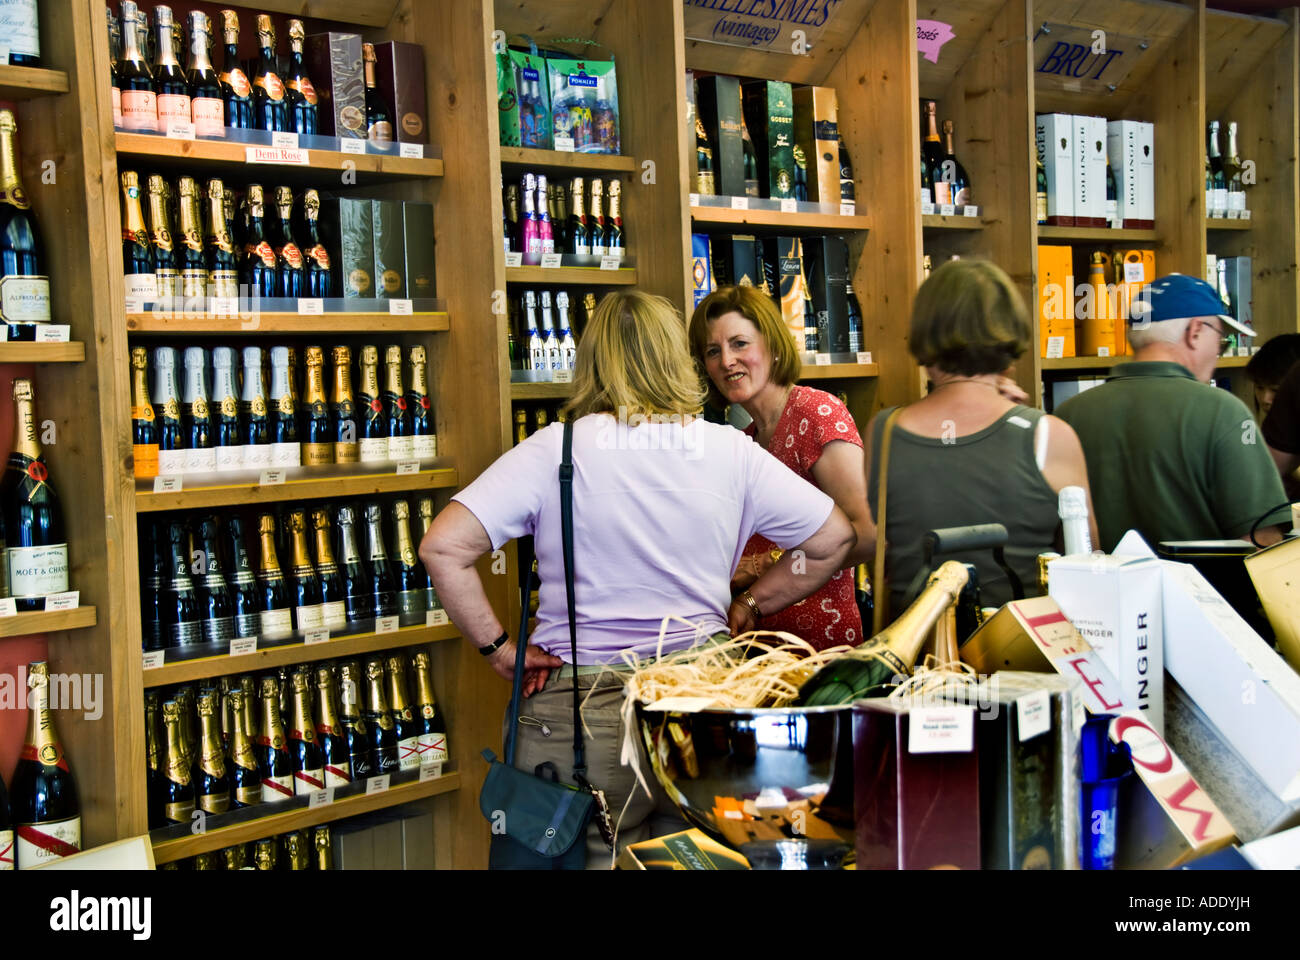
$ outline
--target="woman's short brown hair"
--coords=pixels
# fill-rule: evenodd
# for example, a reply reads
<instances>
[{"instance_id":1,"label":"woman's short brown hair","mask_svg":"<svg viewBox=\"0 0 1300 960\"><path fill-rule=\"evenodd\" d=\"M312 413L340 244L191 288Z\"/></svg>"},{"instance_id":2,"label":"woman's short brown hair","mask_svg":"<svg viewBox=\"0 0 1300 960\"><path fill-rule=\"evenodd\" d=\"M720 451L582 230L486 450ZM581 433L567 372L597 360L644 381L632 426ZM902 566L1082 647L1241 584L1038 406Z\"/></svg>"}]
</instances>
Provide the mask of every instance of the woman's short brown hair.
<instances>
[{"instance_id":1,"label":"woman's short brown hair","mask_svg":"<svg viewBox=\"0 0 1300 960\"><path fill-rule=\"evenodd\" d=\"M963 259L945 262L935 270L919 289L915 300L908 343L909 350L922 366L935 366L948 373L969 376L1002 372L1030 347L1032 329L1024 300L1005 272L989 261Z\"/></svg>"},{"instance_id":2,"label":"woman's short brown hair","mask_svg":"<svg viewBox=\"0 0 1300 960\"><path fill-rule=\"evenodd\" d=\"M705 371L704 361L710 322L730 312L737 312L753 323L763 338L771 355L770 380L781 387L795 384L801 375L800 353L793 337L772 299L757 288L750 286L724 286L707 296L694 310L689 327L690 346L701 376L706 385L710 399L719 404L726 403Z\"/></svg>"}]
</instances>

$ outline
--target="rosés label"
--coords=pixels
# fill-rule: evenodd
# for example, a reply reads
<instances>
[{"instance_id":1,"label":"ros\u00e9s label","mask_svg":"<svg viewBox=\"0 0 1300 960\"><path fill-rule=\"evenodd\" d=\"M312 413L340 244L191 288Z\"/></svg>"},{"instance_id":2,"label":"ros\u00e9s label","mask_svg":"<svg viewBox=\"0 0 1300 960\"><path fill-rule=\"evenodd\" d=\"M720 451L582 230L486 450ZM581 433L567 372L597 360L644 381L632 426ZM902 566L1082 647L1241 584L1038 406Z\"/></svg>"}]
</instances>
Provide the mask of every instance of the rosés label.
<instances>
[{"instance_id":1,"label":"ros\u00e9s label","mask_svg":"<svg viewBox=\"0 0 1300 960\"><path fill-rule=\"evenodd\" d=\"M122 119L122 125L126 130L138 132L158 132L158 118L156 96L152 91L142 90L124 90L120 92Z\"/></svg>"},{"instance_id":2,"label":"ros\u00e9s label","mask_svg":"<svg viewBox=\"0 0 1300 960\"><path fill-rule=\"evenodd\" d=\"M187 123L191 121L191 99L185 94L157 94L156 98L157 110L157 125L165 131L171 122Z\"/></svg>"},{"instance_id":3,"label":"ros\u00e9s label","mask_svg":"<svg viewBox=\"0 0 1300 960\"><path fill-rule=\"evenodd\" d=\"M222 100L213 98L197 98L192 101L192 115L196 136L217 137L224 136L224 104Z\"/></svg>"}]
</instances>

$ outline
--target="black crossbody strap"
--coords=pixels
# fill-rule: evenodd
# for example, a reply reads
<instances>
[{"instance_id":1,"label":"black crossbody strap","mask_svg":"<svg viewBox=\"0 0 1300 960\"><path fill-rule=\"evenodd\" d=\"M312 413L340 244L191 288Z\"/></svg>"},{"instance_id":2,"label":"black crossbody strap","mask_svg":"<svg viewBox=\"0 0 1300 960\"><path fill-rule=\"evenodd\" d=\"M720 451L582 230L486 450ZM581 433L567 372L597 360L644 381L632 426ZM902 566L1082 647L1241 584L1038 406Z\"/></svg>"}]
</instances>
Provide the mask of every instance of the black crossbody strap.
<instances>
[{"instance_id":1,"label":"black crossbody strap","mask_svg":"<svg viewBox=\"0 0 1300 960\"><path fill-rule=\"evenodd\" d=\"M565 420L563 432L562 459L559 470L561 497L562 536L573 678L574 716L574 776L580 783L585 779L586 767L580 712L580 697L577 672L578 666L576 635L575 575L574 564L573 485L572 441L573 437L573 420Z\"/></svg>"},{"instance_id":2,"label":"black crossbody strap","mask_svg":"<svg viewBox=\"0 0 1300 960\"><path fill-rule=\"evenodd\" d=\"M517 649L511 699L509 709L506 740L504 746L504 763L508 766L513 766L519 711L528 637L529 610L534 579L533 575L531 551L528 556L524 556L525 551L519 549L519 559L528 571L522 590L520 624L517 642Z\"/></svg>"}]
</instances>

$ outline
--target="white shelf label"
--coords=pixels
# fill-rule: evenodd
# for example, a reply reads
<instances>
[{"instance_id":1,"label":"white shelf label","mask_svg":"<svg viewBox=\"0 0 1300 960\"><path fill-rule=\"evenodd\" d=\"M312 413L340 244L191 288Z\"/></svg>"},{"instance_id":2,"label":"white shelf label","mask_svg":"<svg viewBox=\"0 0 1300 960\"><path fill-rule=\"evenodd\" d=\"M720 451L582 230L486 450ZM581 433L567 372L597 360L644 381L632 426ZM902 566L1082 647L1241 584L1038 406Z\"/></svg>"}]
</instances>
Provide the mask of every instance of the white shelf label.
<instances>
[{"instance_id":1,"label":"white shelf label","mask_svg":"<svg viewBox=\"0 0 1300 960\"><path fill-rule=\"evenodd\" d=\"M574 370L557 370L553 371L552 381L556 383L569 383L573 382Z\"/></svg>"},{"instance_id":2,"label":"white shelf label","mask_svg":"<svg viewBox=\"0 0 1300 960\"><path fill-rule=\"evenodd\" d=\"M53 324L37 323L36 328L36 342L67 343L70 339L70 326L65 324Z\"/></svg>"},{"instance_id":3,"label":"white shelf label","mask_svg":"<svg viewBox=\"0 0 1300 960\"><path fill-rule=\"evenodd\" d=\"M1051 725L1050 696L1046 690L1040 690L1017 698L1016 703L1017 708L1018 740L1024 742L1049 731Z\"/></svg>"},{"instance_id":4,"label":"white shelf label","mask_svg":"<svg viewBox=\"0 0 1300 960\"><path fill-rule=\"evenodd\" d=\"M942 216L949 216L947 217L955 216L955 206L951 204L941 204L939 207L939 214Z\"/></svg>"},{"instance_id":5,"label":"white shelf label","mask_svg":"<svg viewBox=\"0 0 1300 960\"><path fill-rule=\"evenodd\" d=\"M1046 359L1060 359L1064 357L1064 348L1065 336L1049 336L1047 342Z\"/></svg>"},{"instance_id":6,"label":"white shelf label","mask_svg":"<svg viewBox=\"0 0 1300 960\"><path fill-rule=\"evenodd\" d=\"M0 64L7 65L9 64L10 51L8 46L0 46Z\"/></svg>"},{"instance_id":7,"label":"white shelf label","mask_svg":"<svg viewBox=\"0 0 1300 960\"><path fill-rule=\"evenodd\" d=\"M232 656L238 656L251 654L257 651L257 637L249 637L245 638L238 638L232 639L230 643L229 654Z\"/></svg>"},{"instance_id":8,"label":"white shelf label","mask_svg":"<svg viewBox=\"0 0 1300 960\"><path fill-rule=\"evenodd\" d=\"M145 651L143 657L143 670L149 670L161 668L164 664L165 655L165 651L161 650Z\"/></svg>"},{"instance_id":9,"label":"white shelf label","mask_svg":"<svg viewBox=\"0 0 1300 960\"><path fill-rule=\"evenodd\" d=\"M16 616L17 612L15 598L2 598L0 601L0 617L9 617Z\"/></svg>"},{"instance_id":10,"label":"white shelf label","mask_svg":"<svg viewBox=\"0 0 1300 960\"><path fill-rule=\"evenodd\" d=\"M1240 215L1240 211L1236 209L1230 208L1226 212L1227 219L1232 220L1239 219Z\"/></svg>"},{"instance_id":11,"label":"white shelf label","mask_svg":"<svg viewBox=\"0 0 1300 960\"><path fill-rule=\"evenodd\" d=\"M822 366L831 365L831 356L827 353L815 353L814 358L816 366Z\"/></svg>"},{"instance_id":12,"label":"white shelf label","mask_svg":"<svg viewBox=\"0 0 1300 960\"><path fill-rule=\"evenodd\" d=\"M1097 354L1098 357L1110 357L1111 355L1109 347L1098 347Z\"/></svg>"},{"instance_id":13,"label":"white shelf label","mask_svg":"<svg viewBox=\"0 0 1300 960\"><path fill-rule=\"evenodd\" d=\"M293 147L271 147L249 146L246 149L246 164L253 164L296 165L305 166L310 165L309 150Z\"/></svg>"},{"instance_id":14,"label":"white shelf label","mask_svg":"<svg viewBox=\"0 0 1300 960\"><path fill-rule=\"evenodd\" d=\"M285 482L286 472L284 469L268 469L262 471L259 478L259 486L281 485Z\"/></svg>"},{"instance_id":15,"label":"white shelf label","mask_svg":"<svg viewBox=\"0 0 1300 960\"><path fill-rule=\"evenodd\" d=\"M622 261L622 257L615 255L604 255L601 259L600 270L615 270L620 269Z\"/></svg>"},{"instance_id":16,"label":"white shelf label","mask_svg":"<svg viewBox=\"0 0 1300 960\"><path fill-rule=\"evenodd\" d=\"M168 493L181 492L183 488L183 478L180 476L158 476L154 478L153 492L158 493Z\"/></svg>"},{"instance_id":17,"label":"white shelf label","mask_svg":"<svg viewBox=\"0 0 1300 960\"><path fill-rule=\"evenodd\" d=\"M390 774L384 774L368 778L366 784L366 794L370 795L388 791L390 783Z\"/></svg>"},{"instance_id":18,"label":"white shelf label","mask_svg":"<svg viewBox=\"0 0 1300 960\"><path fill-rule=\"evenodd\" d=\"M304 643L308 645L328 642L330 639L330 631L327 629L318 629L307 632L304 636Z\"/></svg>"},{"instance_id":19,"label":"white shelf label","mask_svg":"<svg viewBox=\"0 0 1300 960\"><path fill-rule=\"evenodd\" d=\"M416 460L405 460L396 463L396 473L400 475L415 474L419 472L420 461Z\"/></svg>"},{"instance_id":20,"label":"white shelf label","mask_svg":"<svg viewBox=\"0 0 1300 960\"><path fill-rule=\"evenodd\" d=\"M298 135L293 132L273 131L271 134L271 142L273 147L290 148L297 148L299 144Z\"/></svg>"},{"instance_id":21,"label":"white shelf label","mask_svg":"<svg viewBox=\"0 0 1300 960\"><path fill-rule=\"evenodd\" d=\"M542 253L540 266L545 269L556 269L562 267L562 255L558 253Z\"/></svg>"},{"instance_id":22,"label":"white shelf label","mask_svg":"<svg viewBox=\"0 0 1300 960\"><path fill-rule=\"evenodd\" d=\"M854 216L856 213L856 207L855 202L852 201L848 202L840 202L840 216Z\"/></svg>"},{"instance_id":23,"label":"white shelf label","mask_svg":"<svg viewBox=\"0 0 1300 960\"><path fill-rule=\"evenodd\" d=\"M508 268L516 268L522 266L522 252L507 252L505 255L505 266Z\"/></svg>"},{"instance_id":24,"label":"white shelf label","mask_svg":"<svg viewBox=\"0 0 1300 960\"><path fill-rule=\"evenodd\" d=\"M927 216L934 215L935 209L933 203L927 202L922 202L922 215Z\"/></svg>"},{"instance_id":25,"label":"white shelf label","mask_svg":"<svg viewBox=\"0 0 1300 960\"><path fill-rule=\"evenodd\" d=\"M780 198L780 210L784 213L793 213L797 212L797 200L793 198Z\"/></svg>"},{"instance_id":26,"label":"white shelf label","mask_svg":"<svg viewBox=\"0 0 1300 960\"><path fill-rule=\"evenodd\" d=\"M979 216L979 210L978 206L968 205L963 205L962 216L974 218Z\"/></svg>"},{"instance_id":27,"label":"white shelf label","mask_svg":"<svg viewBox=\"0 0 1300 960\"><path fill-rule=\"evenodd\" d=\"M450 620L445 610L440 609L430 610L426 612L426 626L444 626L449 624Z\"/></svg>"},{"instance_id":28,"label":"white shelf label","mask_svg":"<svg viewBox=\"0 0 1300 960\"><path fill-rule=\"evenodd\" d=\"M168 125L166 132L166 136L170 139L195 140L195 126L192 122L178 121L171 121Z\"/></svg>"},{"instance_id":29,"label":"white shelf label","mask_svg":"<svg viewBox=\"0 0 1300 960\"><path fill-rule=\"evenodd\" d=\"M375 633L380 634L392 632L396 632L399 628L399 616L378 617L375 622Z\"/></svg>"},{"instance_id":30,"label":"white shelf label","mask_svg":"<svg viewBox=\"0 0 1300 960\"><path fill-rule=\"evenodd\" d=\"M422 144L408 143L401 143L399 147L399 155L404 158L422 159L424 155L424 148Z\"/></svg>"},{"instance_id":31,"label":"white shelf label","mask_svg":"<svg viewBox=\"0 0 1300 960\"><path fill-rule=\"evenodd\" d=\"M421 764L420 769L419 782L423 783L440 778L442 774L442 763L438 762Z\"/></svg>"},{"instance_id":32,"label":"white shelf label","mask_svg":"<svg viewBox=\"0 0 1300 960\"><path fill-rule=\"evenodd\" d=\"M909 716L909 753L933 753L970 752L973 748L973 729L974 708L955 706L951 707L919 707L911 710Z\"/></svg>"},{"instance_id":33,"label":"white shelf label","mask_svg":"<svg viewBox=\"0 0 1300 960\"><path fill-rule=\"evenodd\" d=\"M731 209L738 210L749 210L748 196L733 196L730 198L731 204Z\"/></svg>"},{"instance_id":34,"label":"white shelf label","mask_svg":"<svg viewBox=\"0 0 1300 960\"><path fill-rule=\"evenodd\" d=\"M299 315L321 315L324 311L323 298L298 298L297 303L297 311Z\"/></svg>"},{"instance_id":35,"label":"white shelf label","mask_svg":"<svg viewBox=\"0 0 1300 960\"><path fill-rule=\"evenodd\" d=\"M574 152L575 146L574 141L572 137L554 137L554 149L558 152Z\"/></svg>"},{"instance_id":36,"label":"white shelf label","mask_svg":"<svg viewBox=\"0 0 1300 960\"><path fill-rule=\"evenodd\" d=\"M210 312L215 317L231 317L238 314L238 297L212 297L210 300Z\"/></svg>"},{"instance_id":37,"label":"white shelf label","mask_svg":"<svg viewBox=\"0 0 1300 960\"><path fill-rule=\"evenodd\" d=\"M1237 357L1247 357L1251 356L1251 352L1250 348L1243 346L1238 346L1236 352Z\"/></svg>"},{"instance_id":38,"label":"white shelf label","mask_svg":"<svg viewBox=\"0 0 1300 960\"><path fill-rule=\"evenodd\" d=\"M388 300L390 315L401 315L408 316L412 314L413 310L412 301L406 298L397 298Z\"/></svg>"},{"instance_id":39,"label":"white shelf label","mask_svg":"<svg viewBox=\"0 0 1300 960\"><path fill-rule=\"evenodd\" d=\"M1124 262L1124 278L1126 282L1135 283L1140 283L1145 281L1144 267L1142 263L1138 262Z\"/></svg>"},{"instance_id":40,"label":"white shelf label","mask_svg":"<svg viewBox=\"0 0 1300 960\"><path fill-rule=\"evenodd\" d=\"M863 365L872 363L872 354L869 352L859 351L856 355L856 362Z\"/></svg>"},{"instance_id":41,"label":"white shelf label","mask_svg":"<svg viewBox=\"0 0 1300 960\"><path fill-rule=\"evenodd\" d=\"M309 809L331 804L334 802L334 787L328 787L323 789L312 791L309 795Z\"/></svg>"},{"instance_id":42,"label":"white shelf label","mask_svg":"<svg viewBox=\"0 0 1300 960\"><path fill-rule=\"evenodd\" d=\"M44 608L47 612L74 609L79 606L79 591L69 591L61 593L46 595Z\"/></svg>"},{"instance_id":43,"label":"white shelf label","mask_svg":"<svg viewBox=\"0 0 1300 960\"><path fill-rule=\"evenodd\" d=\"M344 137L346 138L340 138L340 152L347 154L365 154L365 141L361 139Z\"/></svg>"},{"instance_id":44,"label":"white shelf label","mask_svg":"<svg viewBox=\"0 0 1300 960\"><path fill-rule=\"evenodd\" d=\"M689 193L689 207L698 207L699 205L700 195L697 193Z\"/></svg>"},{"instance_id":45,"label":"white shelf label","mask_svg":"<svg viewBox=\"0 0 1300 960\"><path fill-rule=\"evenodd\" d=\"M1246 220L1251 220L1251 211L1247 209L1239 211L1239 219Z\"/></svg>"}]
</instances>

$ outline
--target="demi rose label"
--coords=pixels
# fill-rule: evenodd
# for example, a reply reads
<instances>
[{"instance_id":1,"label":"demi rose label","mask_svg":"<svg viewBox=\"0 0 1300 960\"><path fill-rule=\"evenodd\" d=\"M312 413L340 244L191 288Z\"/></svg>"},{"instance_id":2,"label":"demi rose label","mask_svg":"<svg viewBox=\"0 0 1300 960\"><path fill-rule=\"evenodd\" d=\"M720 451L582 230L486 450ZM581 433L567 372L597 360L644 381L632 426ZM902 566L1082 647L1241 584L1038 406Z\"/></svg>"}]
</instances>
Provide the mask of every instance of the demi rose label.
<instances>
[{"instance_id":1,"label":"demi rose label","mask_svg":"<svg viewBox=\"0 0 1300 960\"><path fill-rule=\"evenodd\" d=\"M299 148L283 147L269 147L247 146L246 151L246 163L253 164L271 164L310 165L309 150Z\"/></svg>"},{"instance_id":2,"label":"demi rose label","mask_svg":"<svg viewBox=\"0 0 1300 960\"><path fill-rule=\"evenodd\" d=\"M197 136L216 137L224 136L224 104L222 100L214 98L197 98L192 100L192 113L194 132Z\"/></svg>"},{"instance_id":3,"label":"demi rose label","mask_svg":"<svg viewBox=\"0 0 1300 960\"><path fill-rule=\"evenodd\" d=\"M36 547L9 547L7 553L9 569L10 592L13 597L39 597L68 591L68 552L66 543Z\"/></svg>"},{"instance_id":4,"label":"demi rose label","mask_svg":"<svg viewBox=\"0 0 1300 960\"><path fill-rule=\"evenodd\" d=\"M156 99L158 124L166 131L172 122L190 123L191 118L191 100L187 95L179 94L157 94Z\"/></svg>"},{"instance_id":5,"label":"demi rose label","mask_svg":"<svg viewBox=\"0 0 1300 960\"><path fill-rule=\"evenodd\" d=\"M122 125L127 131L144 132L156 132L158 128L157 107L155 94L151 91L143 90L121 90Z\"/></svg>"},{"instance_id":6,"label":"demi rose label","mask_svg":"<svg viewBox=\"0 0 1300 960\"><path fill-rule=\"evenodd\" d=\"M0 318L10 323L37 323L50 321L50 290L48 276L12 275L0 279Z\"/></svg>"},{"instance_id":7,"label":"demi rose label","mask_svg":"<svg viewBox=\"0 0 1300 960\"><path fill-rule=\"evenodd\" d=\"M16 860L18 869L30 869L79 852L81 848L81 820L79 816L65 820L35 824L18 824L16 831Z\"/></svg>"}]
</instances>

